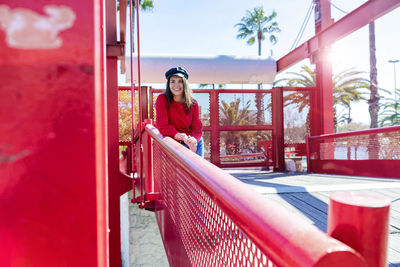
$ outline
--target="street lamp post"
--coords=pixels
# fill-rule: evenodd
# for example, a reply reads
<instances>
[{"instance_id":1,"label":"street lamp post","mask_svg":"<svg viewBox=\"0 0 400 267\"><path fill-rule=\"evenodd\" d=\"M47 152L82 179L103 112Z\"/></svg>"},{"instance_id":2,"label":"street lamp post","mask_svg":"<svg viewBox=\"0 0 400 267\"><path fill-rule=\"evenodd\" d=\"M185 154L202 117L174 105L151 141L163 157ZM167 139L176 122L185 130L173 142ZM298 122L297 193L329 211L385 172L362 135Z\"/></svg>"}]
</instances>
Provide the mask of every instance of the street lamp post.
<instances>
[{"instance_id":1,"label":"street lamp post","mask_svg":"<svg viewBox=\"0 0 400 267\"><path fill-rule=\"evenodd\" d=\"M397 103L396 88L397 90L396 81L396 62L397 64L400 60L396 59L398 60L390 60L387 62L392 63L393 63L394 71L394 97L395 103Z\"/></svg>"}]
</instances>

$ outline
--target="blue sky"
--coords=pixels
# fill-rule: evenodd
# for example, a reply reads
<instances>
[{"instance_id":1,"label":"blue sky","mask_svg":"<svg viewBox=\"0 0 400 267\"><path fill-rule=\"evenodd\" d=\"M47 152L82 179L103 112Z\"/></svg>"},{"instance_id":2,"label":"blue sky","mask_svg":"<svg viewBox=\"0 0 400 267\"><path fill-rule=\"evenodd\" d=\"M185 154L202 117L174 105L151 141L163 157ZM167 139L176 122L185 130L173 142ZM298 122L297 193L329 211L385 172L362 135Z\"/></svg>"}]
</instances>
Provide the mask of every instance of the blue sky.
<instances>
[{"instance_id":1,"label":"blue sky","mask_svg":"<svg viewBox=\"0 0 400 267\"><path fill-rule=\"evenodd\" d=\"M146 54L216 55L257 55L257 45L247 46L246 41L236 39L237 30L234 26L246 14L246 10L262 6L268 15L274 10L278 13L277 20L282 31L278 35L278 43L273 46L267 41L263 42L263 55L272 55L276 60L289 53L309 8L312 0L250 0L246 1L210 0L154 0L155 9L151 12L140 12L140 39L141 53ZM391 59L400 59L400 29L397 24L400 16L400 7L385 16L376 21L376 34L378 77L379 86L393 91L394 85L394 78L393 65L387 62ZM332 54L333 64L335 71L353 68L362 71L369 72L368 37L368 27L366 26L334 44ZM332 15L336 22L346 14L337 8L349 12L366 2L358 0L330 0L336 7L332 6ZM358 104L353 107L353 120L369 124L368 108L366 104ZM314 14L313 13L299 43L299 45L314 35ZM400 64L397 64L397 87L400 87ZM300 66L309 61L305 60L287 71L298 71Z\"/></svg>"}]
</instances>

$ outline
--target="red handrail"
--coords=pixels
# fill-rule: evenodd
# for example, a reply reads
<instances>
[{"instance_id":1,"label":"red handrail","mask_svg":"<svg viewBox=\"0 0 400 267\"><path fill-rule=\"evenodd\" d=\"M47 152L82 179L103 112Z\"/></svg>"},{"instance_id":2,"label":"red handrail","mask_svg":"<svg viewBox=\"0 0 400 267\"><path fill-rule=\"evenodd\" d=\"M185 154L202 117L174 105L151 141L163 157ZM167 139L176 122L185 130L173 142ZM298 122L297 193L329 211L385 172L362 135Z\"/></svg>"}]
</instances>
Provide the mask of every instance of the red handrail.
<instances>
[{"instance_id":1,"label":"red handrail","mask_svg":"<svg viewBox=\"0 0 400 267\"><path fill-rule=\"evenodd\" d=\"M345 137L352 136L363 135L381 133L391 132L396 131L400 131L400 126L388 126L390 127L375 128L363 130L353 131L349 132L339 133L328 134L317 136L309 136L309 139L312 140L322 139L335 138Z\"/></svg>"},{"instance_id":2,"label":"red handrail","mask_svg":"<svg viewBox=\"0 0 400 267\"><path fill-rule=\"evenodd\" d=\"M159 164L166 163L175 169L182 168L178 175L189 174L185 179L190 179L205 192L222 213L234 223L247 238L243 239L244 245L251 242L270 260L277 266L363 266L363 260L355 251L342 243L326 235L303 219L297 217L274 202L253 191L250 187L182 146L171 138L162 136L154 126L148 124L144 130L155 140L154 144L169 158L164 161L159 160ZM162 195L162 202L178 197L170 196ZM186 190L181 190L179 194L184 194ZM184 206L176 210L185 210ZM155 177L156 180L163 177Z\"/></svg>"}]
</instances>

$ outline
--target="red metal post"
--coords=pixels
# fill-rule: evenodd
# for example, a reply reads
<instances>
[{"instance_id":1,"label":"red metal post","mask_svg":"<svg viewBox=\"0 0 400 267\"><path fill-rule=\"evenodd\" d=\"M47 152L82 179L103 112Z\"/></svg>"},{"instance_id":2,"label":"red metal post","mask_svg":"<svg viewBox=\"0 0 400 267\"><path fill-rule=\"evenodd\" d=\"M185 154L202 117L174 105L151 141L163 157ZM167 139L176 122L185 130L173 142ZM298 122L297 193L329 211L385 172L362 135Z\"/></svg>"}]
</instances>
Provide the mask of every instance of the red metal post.
<instances>
[{"instance_id":1,"label":"red metal post","mask_svg":"<svg viewBox=\"0 0 400 267\"><path fill-rule=\"evenodd\" d=\"M139 9L140 5L139 0L135 0L136 16L136 23L137 29L136 27L137 41L137 71L138 89L139 87L138 94L139 111L138 132L138 137L139 142L136 144L138 168L139 172L138 173L140 185L139 184L141 202L143 202L144 193L143 178L143 150L142 146L143 140L142 142L143 116L143 109L148 107L143 107L142 102L141 76L140 65L140 40L139 13Z\"/></svg>"},{"instance_id":2,"label":"red metal post","mask_svg":"<svg viewBox=\"0 0 400 267\"><path fill-rule=\"evenodd\" d=\"M220 134L219 127L220 129L219 122L219 101L218 92L214 90L210 90L210 114L212 114L212 116L210 116L210 124L211 128L210 135L211 163L216 164L216 165L220 164Z\"/></svg>"},{"instance_id":3,"label":"red metal post","mask_svg":"<svg viewBox=\"0 0 400 267\"><path fill-rule=\"evenodd\" d=\"M134 52L133 34L134 30L133 29L134 16L133 16L135 11L134 6L131 1L129 5L129 19L130 23L129 27L130 31L130 39L129 37L130 43L130 65L131 69L130 76L131 85L130 83L131 99L132 114L131 123L132 132L131 139L131 159L132 173L135 173L137 170L137 168L135 156L136 156L134 142L135 132L136 128L135 130L136 125L134 116L136 107L135 106L135 87L133 83L133 50ZM135 198L135 183L134 181L132 185L133 189L133 201Z\"/></svg>"},{"instance_id":4,"label":"red metal post","mask_svg":"<svg viewBox=\"0 0 400 267\"><path fill-rule=\"evenodd\" d=\"M329 59L330 47L331 46L327 45L320 49L313 59L316 64L316 87L315 98L313 98L314 104L312 119L314 120L312 124L311 135L317 135L333 133L334 132L333 125L333 96L332 73L331 63ZM330 2L327 0L314 0L315 6L315 24L316 34L325 29L333 23L331 17Z\"/></svg>"},{"instance_id":5,"label":"red metal post","mask_svg":"<svg viewBox=\"0 0 400 267\"><path fill-rule=\"evenodd\" d=\"M149 118L154 121L155 121L156 117L155 119L154 110L154 106L155 104L153 100L154 100L154 96L153 89L152 87L149 87Z\"/></svg>"},{"instance_id":6,"label":"red metal post","mask_svg":"<svg viewBox=\"0 0 400 267\"><path fill-rule=\"evenodd\" d=\"M152 193L154 192L153 173L153 146L152 142L153 142L149 134L145 131L143 133L143 162L144 160L143 166L144 170L143 173L144 179L143 179L145 191L145 194ZM147 124L152 124L152 121L147 119L145 122Z\"/></svg>"},{"instance_id":7,"label":"red metal post","mask_svg":"<svg viewBox=\"0 0 400 267\"><path fill-rule=\"evenodd\" d=\"M313 119L311 131L311 135L329 134L334 132L333 123L334 122L333 115L333 96L332 73L331 64L328 59L329 48L323 49L319 54L319 60L316 64L316 88L315 97L313 97L314 103L312 118Z\"/></svg>"},{"instance_id":8,"label":"red metal post","mask_svg":"<svg viewBox=\"0 0 400 267\"><path fill-rule=\"evenodd\" d=\"M143 122L149 118L149 100L148 102L149 96L149 87L145 86L141 86L141 101L140 106L142 110L141 115L142 113L142 118Z\"/></svg>"},{"instance_id":9,"label":"red metal post","mask_svg":"<svg viewBox=\"0 0 400 267\"><path fill-rule=\"evenodd\" d=\"M56 2L44 0L2 1L2 23L9 26L0 30L0 198L0 266L108 266L107 176L106 117L104 77L103 6L103 1L60 0Z\"/></svg>"},{"instance_id":10,"label":"red metal post","mask_svg":"<svg viewBox=\"0 0 400 267\"><path fill-rule=\"evenodd\" d=\"M110 249L109 254L110 266L121 266L120 219L120 196L132 188L131 181L127 178L121 175L119 169L119 147L118 114L118 69L117 65L118 57L124 56L123 50L114 49L114 51L119 51L119 53L111 52L110 48L115 47L120 47L117 41L116 11L116 0L106 0L106 15L105 36L108 50L107 55L106 69L107 73L107 101L108 153L108 160L107 164L108 170L109 200L109 209Z\"/></svg>"},{"instance_id":11,"label":"red metal post","mask_svg":"<svg viewBox=\"0 0 400 267\"><path fill-rule=\"evenodd\" d=\"M328 226L327 230L328 234L336 239L341 241L351 247L362 255L366 261L368 266L380 267L387 266L386 262L388 237L390 201L388 199L378 196L352 192L337 192L331 195L328 216Z\"/></svg>"},{"instance_id":12,"label":"red metal post","mask_svg":"<svg viewBox=\"0 0 400 267\"><path fill-rule=\"evenodd\" d=\"M275 154L274 153L275 171L281 172L285 171L284 146L284 127L283 104L283 87L275 87L273 95L273 120L274 130L273 134L274 148L273 150Z\"/></svg>"},{"instance_id":13,"label":"red metal post","mask_svg":"<svg viewBox=\"0 0 400 267\"><path fill-rule=\"evenodd\" d=\"M310 152L310 138L308 134L305 139L306 146L306 150L307 164L307 173L311 173L311 164L310 155L311 157Z\"/></svg>"}]
</instances>

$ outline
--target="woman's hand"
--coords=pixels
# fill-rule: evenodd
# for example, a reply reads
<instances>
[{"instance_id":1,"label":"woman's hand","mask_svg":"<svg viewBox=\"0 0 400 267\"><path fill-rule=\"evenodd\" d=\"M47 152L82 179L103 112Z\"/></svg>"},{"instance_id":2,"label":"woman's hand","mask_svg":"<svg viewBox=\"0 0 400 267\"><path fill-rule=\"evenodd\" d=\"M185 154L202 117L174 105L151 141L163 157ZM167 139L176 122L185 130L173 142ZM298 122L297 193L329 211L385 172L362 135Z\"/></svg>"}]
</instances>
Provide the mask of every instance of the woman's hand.
<instances>
[{"instance_id":1,"label":"woman's hand","mask_svg":"<svg viewBox=\"0 0 400 267\"><path fill-rule=\"evenodd\" d=\"M197 142L196 138L192 137L193 136L188 136L184 133L177 133L174 137L174 139L178 141L182 141L188 146L191 151L196 152L197 150Z\"/></svg>"},{"instance_id":2,"label":"woman's hand","mask_svg":"<svg viewBox=\"0 0 400 267\"><path fill-rule=\"evenodd\" d=\"M196 152L197 150L197 142L196 138L195 138L191 136L189 136L187 140L187 142L185 142L189 147L191 151Z\"/></svg>"},{"instance_id":3,"label":"woman's hand","mask_svg":"<svg viewBox=\"0 0 400 267\"><path fill-rule=\"evenodd\" d=\"M185 133L177 133L174 137L175 140L180 141L184 141L186 144L188 137Z\"/></svg>"}]
</instances>

